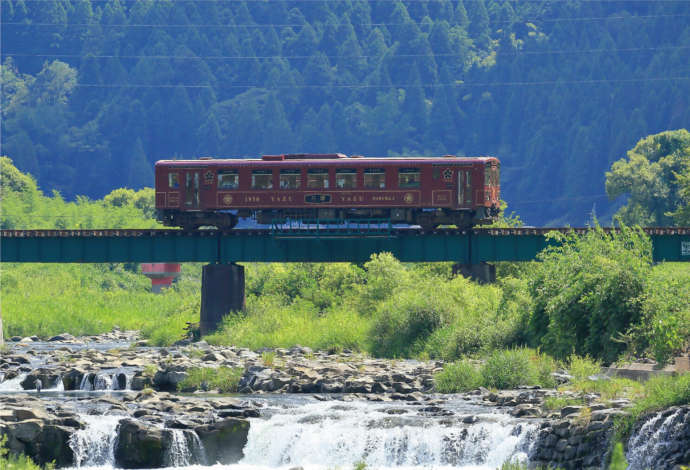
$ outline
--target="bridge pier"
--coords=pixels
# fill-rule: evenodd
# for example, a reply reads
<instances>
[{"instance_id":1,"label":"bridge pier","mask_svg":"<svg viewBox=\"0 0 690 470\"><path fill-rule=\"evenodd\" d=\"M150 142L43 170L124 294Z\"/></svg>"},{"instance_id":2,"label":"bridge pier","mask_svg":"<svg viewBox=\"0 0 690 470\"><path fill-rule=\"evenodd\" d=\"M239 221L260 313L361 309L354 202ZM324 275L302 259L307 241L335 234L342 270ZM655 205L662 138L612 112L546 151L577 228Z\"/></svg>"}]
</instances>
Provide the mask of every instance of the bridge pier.
<instances>
[{"instance_id":1,"label":"bridge pier","mask_svg":"<svg viewBox=\"0 0 690 470\"><path fill-rule=\"evenodd\" d=\"M453 274L455 275L459 274L481 284L495 283L496 279L496 266L485 262L481 262L477 264L467 264L457 263L453 265L452 270Z\"/></svg>"},{"instance_id":2,"label":"bridge pier","mask_svg":"<svg viewBox=\"0 0 690 470\"><path fill-rule=\"evenodd\" d=\"M211 333L218 327L224 317L231 311L245 310L245 279L244 266L233 264L211 264L203 266L202 272L200 327L202 336Z\"/></svg>"}]
</instances>

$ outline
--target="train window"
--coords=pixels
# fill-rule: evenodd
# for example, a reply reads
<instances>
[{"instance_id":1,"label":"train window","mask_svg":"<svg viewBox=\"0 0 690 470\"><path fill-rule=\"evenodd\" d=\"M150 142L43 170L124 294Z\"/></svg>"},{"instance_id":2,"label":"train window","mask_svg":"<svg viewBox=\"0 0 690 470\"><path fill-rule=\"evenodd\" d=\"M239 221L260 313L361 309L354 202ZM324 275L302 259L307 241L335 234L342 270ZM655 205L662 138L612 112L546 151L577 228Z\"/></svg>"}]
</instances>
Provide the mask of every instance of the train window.
<instances>
[{"instance_id":1,"label":"train window","mask_svg":"<svg viewBox=\"0 0 690 470\"><path fill-rule=\"evenodd\" d=\"M237 170L219 170L218 173L218 189L225 190L237 189L239 186L239 176Z\"/></svg>"},{"instance_id":2,"label":"train window","mask_svg":"<svg viewBox=\"0 0 690 470\"><path fill-rule=\"evenodd\" d=\"M169 173L168 176L169 188L172 189L178 189L179 187L179 178L178 173Z\"/></svg>"},{"instance_id":3,"label":"train window","mask_svg":"<svg viewBox=\"0 0 690 470\"><path fill-rule=\"evenodd\" d=\"M400 168L399 171L399 188L419 188L421 179L420 176L420 172L419 168Z\"/></svg>"},{"instance_id":4,"label":"train window","mask_svg":"<svg viewBox=\"0 0 690 470\"><path fill-rule=\"evenodd\" d=\"M252 170L252 189L273 189L273 177L272 170Z\"/></svg>"},{"instance_id":5,"label":"train window","mask_svg":"<svg viewBox=\"0 0 690 470\"><path fill-rule=\"evenodd\" d=\"M364 187L368 189L385 189L385 169L381 168L372 168L364 170Z\"/></svg>"},{"instance_id":6,"label":"train window","mask_svg":"<svg viewBox=\"0 0 690 470\"><path fill-rule=\"evenodd\" d=\"M472 202L472 190L471 175L472 175L471 171L465 171L465 203L467 204L471 204Z\"/></svg>"},{"instance_id":7,"label":"train window","mask_svg":"<svg viewBox=\"0 0 690 470\"><path fill-rule=\"evenodd\" d=\"M357 169L336 169L336 187L339 189L352 189L356 188L357 184Z\"/></svg>"},{"instance_id":8,"label":"train window","mask_svg":"<svg viewBox=\"0 0 690 470\"><path fill-rule=\"evenodd\" d=\"M329 178L328 169L309 169L307 175L307 189L329 189Z\"/></svg>"},{"instance_id":9,"label":"train window","mask_svg":"<svg viewBox=\"0 0 690 470\"><path fill-rule=\"evenodd\" d=\"M280 189L299 189L301 182L301 170L295 169L297 170L280 170L280 177L279 181Z\"/></svg>"}]
</instances>

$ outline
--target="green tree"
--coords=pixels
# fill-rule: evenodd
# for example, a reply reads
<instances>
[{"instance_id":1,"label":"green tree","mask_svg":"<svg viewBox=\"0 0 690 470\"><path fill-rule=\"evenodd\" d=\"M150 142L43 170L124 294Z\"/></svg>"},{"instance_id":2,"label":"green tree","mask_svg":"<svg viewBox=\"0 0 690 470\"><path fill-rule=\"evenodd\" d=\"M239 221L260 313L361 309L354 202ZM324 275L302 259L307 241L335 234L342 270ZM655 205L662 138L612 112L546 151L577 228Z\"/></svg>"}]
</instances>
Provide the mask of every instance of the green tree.
<instances>
[{"instance_id":1,"label":"green tree","mask_svg":"<svg viewBox=\"0 0 690 470\"><path fill-rule=\"evenodd\" d=\"M606 192L611 200L624 195L628 196L627 204L620 208L618 214L625 223L642 225L659 226L672 224L675 218L683 221L683 215L687 210L687 181L690 164L690 133L684 129L667 131L641 139L627 154L627 159L621 159L613 163L611 170L606 173Z\"/></svg>"}]
</instances>

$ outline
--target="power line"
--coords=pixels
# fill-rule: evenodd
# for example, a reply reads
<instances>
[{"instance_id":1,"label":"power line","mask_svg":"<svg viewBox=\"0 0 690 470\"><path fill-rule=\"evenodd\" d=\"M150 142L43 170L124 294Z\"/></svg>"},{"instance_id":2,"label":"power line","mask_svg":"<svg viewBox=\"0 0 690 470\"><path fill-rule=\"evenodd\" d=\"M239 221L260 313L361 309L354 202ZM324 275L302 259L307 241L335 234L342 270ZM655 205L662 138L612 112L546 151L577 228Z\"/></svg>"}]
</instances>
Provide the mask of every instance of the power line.
<instances>
[{"instance_id":1,"label":"power line","mask_svg":"<svg viewBox=\"0 0 690 470\"><path fill-rule=\"evenodd\" d=\"M275 89L309 89L332 88L336 89L405 88L429 88L452 87L504 87L564 85L617 83L671 82L676 81L689 81L690 77L656 77L652 78L626 79L599 79L577 80L558 80L528 81L469 83L458 82L426 84L392 84L388 85L366 84L316 84L259 86L255 84L223 85L212 86L207 84L102 84L86 83L76 84L75 87L94 88L159 88L224 89L242 89L261 88L270 90Z\"/></svg>"},{"instance_id":2,"label":"power line","mask_svg":"<svg viewBox=\"0 0 690 470\"><path fill-rule=\"evenodd\" d=\"M2 26L47 27L90 27L97 26L107 28L228 28L232 29L239 28L275 28L312 26L312 23L301 23L227 24L209 24L205 23L185 24L166 24L144 23L114 24L90 23L58 23L34 22L30 23L24 22L1 22ZM489 20L490 24L539 23L600 21L638 19L675 18L690 17L688 14L661 14L659 15L632 15L589 17L528 19L512 20ZM405 23L390 23L386 22L368 23L351 23L352 26L370 27L391 26L404 26L412 24L422 26L421 22L410 21ZM319 26L341 26L341 23L321 23L316 20L313 24ZM667 1L690 1L690 0L663 0ZM659 0L644 0L648 1L661 1Z\"/></svg>"},{"instance_id":3,"label":"power line","mask_svg":"<svg viewBox=\"0 0 690 470\"><path fill-rule=\"evenodd\" d=\"M42 57L76 59L86 58L103 59L143 59L166 60L267 60L290 59L312 59L314 55L283 55L261 56L221 55L197 56L157 55L108 55L80 54L40 53L17 53L4 51L1 55L16 57ZM500 52L501 55L540 55L555 54L560 55L577 54L634 52L686 50L690 48L690 46L673 46L626 48L606 48L571 50L522 51ZM354 59L405 58L422 58L463 57L467 54L457 53L439 53L435 54L397 54L389 55L385 54L377 55L320 55L330 59L345 59L350 58Z\"/></svg>"},{"instance_id":4,"label":"power line","mask_svg":"<svg viewBox=\"0 0 690 470\"><path fill-rule=\"evenodd\" d=\"M605 3L609 4L614 3L688 3L690 0L579 0L579 3ZM188 2L189 3L244 3L249 4L254 3L268 6L270 2L266 0L176 0L176 3ZM301 3L349 3L353 0L283 0L282 3L288 4ZM521 3L541 4L552 3L571 3L573 0L521 0ZM402 0L402 4L411 3L425 3L446 2L449 0ZM386 3L397 2L401 0L354 0L354 3ZM39 3L51 2L55 0L24 0L25 3L30 2ZM102 2L109 2L113 0L91 0L91 3ZM119 0L120 3L131 2L136 2L141 0ZM463 3L483 1L485 0L463 0ZM8 0L2 0L3 2Z\"/></svg>"}]
</instances>

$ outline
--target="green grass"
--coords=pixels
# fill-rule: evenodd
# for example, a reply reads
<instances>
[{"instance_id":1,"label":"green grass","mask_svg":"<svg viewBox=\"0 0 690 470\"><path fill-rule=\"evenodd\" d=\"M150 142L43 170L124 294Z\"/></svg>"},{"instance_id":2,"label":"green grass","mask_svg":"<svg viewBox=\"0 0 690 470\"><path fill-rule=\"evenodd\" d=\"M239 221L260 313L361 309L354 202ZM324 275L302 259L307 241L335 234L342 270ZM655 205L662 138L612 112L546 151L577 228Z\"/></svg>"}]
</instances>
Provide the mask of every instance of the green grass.
<instances>
[{"instance_id":1,"label":"green grass","mask_svg":"<svg viewBox=\"0 0 690 470\"><path fill-rule=\"evenodd\" d=\"M4 331L6 337L35 335L45 337L67 332L76 335L91 335L109 331L115 326L125 329L139 329L157 345L169 344L181 338L185 322L198 319L199 282L194 279L196 265L183 267L182 278L177 285L161 294L150 293L150 280L139 273L128 269L123 264L105 265L5 264L3 268L1 287Z\"/></svg>"},{"instance_id":2,"label":"green grass","mask_svg":"<svg viewBox=\"0 0 690 470\"><path fill-rule=\"evenodd\" d=\"M434 379L436 391L440 393L455 393L473 390L482 385L482 378L481 374L475 365L467 360L461 360L453 363L445 365L442 371L435 375Z\"/></svg>"},{"instance_id":3,"label":"green grass","mask_svg":"<svg viewBox=\"0 0 690 470\"><path fill-rule=\"evenodd\" d=\"M556 396L550 396L545 398L543 405L545 409L550 410L559 410L567 406L579 406L585 404L584 399L580 397Z\"/></svg>"},{"instance_id":4,"label":"green grass","mask_svg":"<svg viewBox=\"0 0 690 470\"><path fill-rule=\"evenodd\" d=\"M619 419L616 424L616 431L618 436L621 441L628 437L636 421L642 416L674 406L685 405L690 404L690 373L685 373L677 376L660 376L654 377L645 382L636 395L633 406L627 410L630 414L626 417Z\"/></svg>"},{"instance_id":5,"label":"green grass","mask_svg":"<svg viewBox=\"0 0 690 470\"><path fill-rule=\"evenodd\" d=\"M178 389L182 391L203 390L217 390L222 393L233 393L237 392L238 384L244 372L243 368L217 367L219 368L201 367L199 368L192 368L187 370L188 377L178 385Z\"/></svg>"},{"instance_id":6,"label":"green grass","mask_svg":"<svg viewBox=\"0 0 690 470\"><path fill-rule=\"evenodd\" d=\"M275 297L268 296L260 298L250 297L247 302L247 313L230 315L225 321L220 331L207 337L207 341L212 344L231 344L256 350L263 347L276 348L288 348L298 344L317 350L326 350L347 348L366 351L371 320L349 309L336 309L322 313L315 311L312 304L306 301L296 302L287 306L281 304Z\"/></svg>"},{"instance_id":7,"label":"green grass","mask_svg":"<svg viewBox=\"0 0 690 470\"><path fill-rule=\"evenodd\" d=\"M472 390L482 386L495 389L510 389L522 385L538 385L544 387L554 387L555 383L550 374L556 369L557 363L551 358L534 350L527 348L517 348L508 350L497 350L490 353L485 359L484 363L478 368L466 359L445 365L442 371L435 375L435 389L441 393L453 393Z\"/></svg>"}]
</instances>

